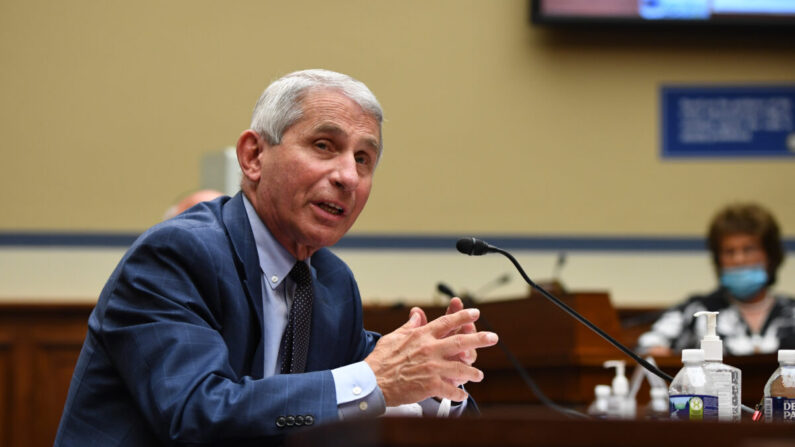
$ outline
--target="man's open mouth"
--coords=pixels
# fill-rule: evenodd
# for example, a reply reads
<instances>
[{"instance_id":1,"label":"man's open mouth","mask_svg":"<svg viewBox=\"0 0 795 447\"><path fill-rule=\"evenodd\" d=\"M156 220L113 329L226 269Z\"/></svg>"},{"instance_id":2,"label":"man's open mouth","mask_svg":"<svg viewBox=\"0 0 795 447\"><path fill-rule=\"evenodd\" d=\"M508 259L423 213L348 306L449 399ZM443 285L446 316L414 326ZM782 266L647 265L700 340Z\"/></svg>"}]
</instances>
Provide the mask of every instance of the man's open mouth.
<instances>
[{"instance_id":1,"label":"man's open mouth","mask_svg":"<svg viewBox=\"0 0 795 447\"><path fill-rule=\"evenodd\" d=\"M344 211L343 208L333 204L325 202L321 202L317 204L320 208L334 215L342 215Z\"/></svg>"}]
</instances>

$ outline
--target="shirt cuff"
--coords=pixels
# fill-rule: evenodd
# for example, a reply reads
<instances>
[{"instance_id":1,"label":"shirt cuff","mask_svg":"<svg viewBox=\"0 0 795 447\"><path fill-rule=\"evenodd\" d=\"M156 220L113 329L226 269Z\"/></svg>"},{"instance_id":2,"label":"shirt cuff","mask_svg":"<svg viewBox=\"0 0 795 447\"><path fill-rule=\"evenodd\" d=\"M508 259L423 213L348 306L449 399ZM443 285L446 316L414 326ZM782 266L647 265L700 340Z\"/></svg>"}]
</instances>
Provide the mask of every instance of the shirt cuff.
<instances>
[{"instance_id":1,"label":"shirt cuff","mask_svg":"<svg viewBox=\"0 0 795 447\"><path fill-rule=\"evenodd\" d=\"M377 416L383 414L386 408L383 394L378 386L374 373L366 362L363 361L331 370L335 385L339 419L346 419L370 416Z\"/></svg>"}]
</instances>

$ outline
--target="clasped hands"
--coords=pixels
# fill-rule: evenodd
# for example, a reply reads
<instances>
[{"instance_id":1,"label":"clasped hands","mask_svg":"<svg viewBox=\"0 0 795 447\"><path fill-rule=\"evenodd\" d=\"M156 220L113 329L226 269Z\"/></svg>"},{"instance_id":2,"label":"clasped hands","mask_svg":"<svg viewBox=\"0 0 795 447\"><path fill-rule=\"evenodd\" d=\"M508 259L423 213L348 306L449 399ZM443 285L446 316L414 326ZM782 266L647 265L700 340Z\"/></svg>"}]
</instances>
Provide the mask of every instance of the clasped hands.
<instances>
[{"instance_id":1,"label":"clasped hands","mask_svg":"<svg viewBox=\"0 0 795 447\"><path fill-rule=\"evenodd\" d=\"M498 334L483 331L477 332L474 324L480 314L478 309L464 309L462 301L456 297L451 300L445 315L429 322L423 310L417 307L411 308L409 321L396 330L382 337L365 360L374 372L387 406L394 406L421 401L430 397L445 398L455 401L467 400L468 394L458 386L468 382L481 382L484 373L472 366L477 356L476 349L492 346L498 342Z\"/></svg>"}]
</instances>

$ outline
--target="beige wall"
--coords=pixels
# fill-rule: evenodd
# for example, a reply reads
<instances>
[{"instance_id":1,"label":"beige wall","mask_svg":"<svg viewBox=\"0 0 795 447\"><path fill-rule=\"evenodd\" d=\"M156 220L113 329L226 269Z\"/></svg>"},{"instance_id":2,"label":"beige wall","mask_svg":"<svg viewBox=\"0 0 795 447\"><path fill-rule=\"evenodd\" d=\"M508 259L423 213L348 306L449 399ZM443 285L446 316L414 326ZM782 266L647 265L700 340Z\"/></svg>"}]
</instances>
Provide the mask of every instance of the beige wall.
<instances>
[{"instance_id":1,"label":"beige wall","mask_svg":"<svg viewBox=\"0 0 795 447\"><path fill-rule=\"evenodd\" d=\"M529 25L526 0L276 1L75 1L9 0L0 3L0 195L0 231L140 231L157 221L175 196L198 185L201 155L232 144L247 125L255 99L270 80L295 69L321 67L346 72L366 82L380 98L387 115L385 130L386 150L368 207L353 230L360 233L501 233L521 235L700 235L716 206L735 199L756 199L774 209L789 237L795 234L793 161L663 160L659 157L658 90L663 83L774 83L795 81L795 47L788 41L722 34L695 36L648 33L570 34L545 32Z\"/></svg>"}]
</instances>

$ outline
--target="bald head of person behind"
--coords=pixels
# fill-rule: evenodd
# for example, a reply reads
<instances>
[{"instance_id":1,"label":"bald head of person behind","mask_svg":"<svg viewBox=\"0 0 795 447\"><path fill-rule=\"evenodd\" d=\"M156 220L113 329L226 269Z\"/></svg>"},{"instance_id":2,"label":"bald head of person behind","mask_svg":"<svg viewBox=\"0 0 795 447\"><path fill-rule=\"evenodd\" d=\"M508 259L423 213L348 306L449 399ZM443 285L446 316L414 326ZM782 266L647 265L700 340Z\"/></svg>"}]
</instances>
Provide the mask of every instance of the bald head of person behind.
<instances>
[{"instance_id":1,"label":"bald head of person behind","mask_svg":"<svg viewBox=\"0 0 795 447\"><path fill-rule=\"evenodd\" d=\"M190 193L179 199L177 202L167 209L162 219L165 220L175 217L188 209L201 202L212 200L224 194L216 190L208 189L202 189Z\"/></svg>"}]
</instances>

